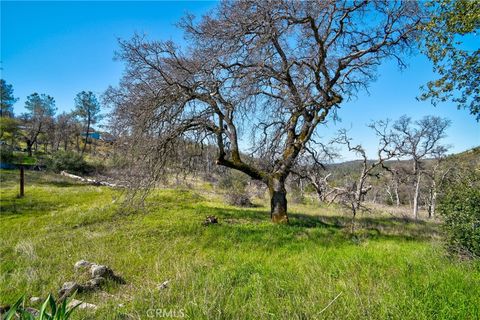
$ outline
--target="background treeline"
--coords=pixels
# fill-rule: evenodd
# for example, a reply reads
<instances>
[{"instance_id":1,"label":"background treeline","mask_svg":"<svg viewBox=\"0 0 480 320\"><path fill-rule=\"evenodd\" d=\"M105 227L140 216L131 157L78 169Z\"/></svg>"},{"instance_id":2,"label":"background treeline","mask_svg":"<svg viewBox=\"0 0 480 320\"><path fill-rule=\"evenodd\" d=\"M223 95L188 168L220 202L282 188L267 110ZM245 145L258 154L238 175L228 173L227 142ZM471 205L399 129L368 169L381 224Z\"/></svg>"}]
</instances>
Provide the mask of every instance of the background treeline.
<instances>
[{"instance_id":1,"label":"background treeline","mask_svg":"<svg viewBox=\"0 0 480 320\"><path fill-rule=\"evenodd\" d=\"M94 126L101 120L101 106L94 93L83 91L77 94L74 100L74 109L70 112L57 113L57 109L54 98L46 94L33 93L26 98L25 106L26 112L16 115L13 111L13 106L18 99L14 95L12 86L1 78L1 118L0 128L1 158L2 168L8 168L17 165L25 165L34 168L48 168L56 171L67 170L78 173L92 173L102 168L101 160L107 158L109 148L105 146L112 142L111 138L108 134L95 130Z\"/></svg>"},{"instance_id":2,"label":"background treeline","mask_svg":"<svg viewBox=\"0 0 480 320\"><path fill-rule=\"evenodd\" d=\"M334 139L323 144L319 142L313 147L307 148L297 162L294 169L286 182L290 201L297 203L316 203L343 207L355 217L359 212L379 211L414 219L437 218L439 212L443 217L450 247L467 256L480 254L480 208L480 147L454 155L448 155L448 147L442 143L449 125L449 120L433 116L415 120L405 116L393 122L381 121L370 124L378 141L378 150L367 150L360 144L356 144L346 130L341 130ZM97 175L132 186L135 190L152 188L152 172L142 153L136 154L114 129L109 133L93 129L101 119L101 106L96 96L91 92L82 91L74 98L75 107L72 112L57 114L54 98L48 95L35 93L28 96L25 105L26 112L19 115L13 114L13 104L18 100L13 96L13 87L1 79L1 111L0 144L2 168L14 165L29 165L33 168L48 169L57 172L65 170L71 173ZM201 143L193 136L192 139L179 138L173 141L175 145L156 174L161 175L163 183L186 186L201 183L208 183L218 192L223 194L227 203L236 206L253 206L255 202L264 201L268 198L268 191L266 186L243 173L216 164L218 148L209 142ZM242 153L243 158L261 167L270 165L268 160ZM360 160L341 162L340 149L351 153ZM372 158L367 157L367 153L377 155Z\"/></svg>"}]
</instances>

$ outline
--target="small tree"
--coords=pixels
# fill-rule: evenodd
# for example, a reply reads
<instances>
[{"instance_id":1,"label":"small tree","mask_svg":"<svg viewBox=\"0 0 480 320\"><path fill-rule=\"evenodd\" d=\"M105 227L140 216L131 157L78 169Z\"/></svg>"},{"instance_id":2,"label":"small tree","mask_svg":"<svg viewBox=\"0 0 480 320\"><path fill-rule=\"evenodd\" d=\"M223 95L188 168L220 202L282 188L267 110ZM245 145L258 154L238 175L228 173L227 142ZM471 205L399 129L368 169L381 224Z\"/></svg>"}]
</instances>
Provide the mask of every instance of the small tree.
<instances>
[{"instance_id":1,"label":"small tree","mask_svg":"<svg viewBox=\"0 0 480 320\"><path fill-rule=\"evenodd\" d=\"M441 190L449 174L454 167L446 161L444 157L439 157L432 160L431 167L424 171L429 180L427 196L426 199L428 215L429 218L435 218L436 212L437 201L439 190Z\"/></svg>"},{"instance_id":2,"label":"small tree","mask_svg":"<svg viewBox=\"0 0 480 320\"><path fill-rule=\"evenodd\" d=\"M96 124L101 118L101 113L100 115L101 108L99 103L96 97L93 92L89 91L82 91L76 95L75 100L75 114L80 118L84 125L85 129L85 139L83 147L80 153L83 155L86 149L87 143L88 143L89 133L92 125Z\"/></svg>"},{"instance_id":3,"label":"small tree","mask_svg":"<svg viewBox=\"0 0 480 320\"><path fill-rule=\"evenodd\" d=\"M399 162L389 166L384 166L384 167L390 175L389 180L386 187L386 192L388 195L392 204L394 203L396 207L400 207L401 202L401 198L400 191L402 185L405 184L408 179L408 168Z\"/></svg>"},{"instance_id":4,"label":"small tree","mask_svg":"<svg viewBox=\"0 0 480 320\"><path fill-rule=\"evenodd\" d=\"M54 98L48 95L44 94L33 93L26 98L25 108L29 111L21 116L22 119L24 130L23 136L27 145L27 150L30 157L32 154L32 147L37 143L38 135L44 131L47 125L50 122L56 111L55 102Z\"/></svg>"},{"instance_id":5,"label":"small tree","mask_svg":"<svg viewBox=\"0 0 480 320\"><path fill-rule=\"evenodd\" d=\"M370 124L369 126L375 133L379 141L377 156L375 160L369 160L365 149L360 145L354 145L348 136L346 130L340 130L338 137L333 142L347 147L348 151L352 152L361 157L361 168L356 181L350 181L348 185L344 188L335 188L336 192L332 201L339 198L350 207L354 219L366 196L373 186L367 184L370 177L379 177L378 169L381 169L386 161L398 155L398 149L402 146L394 144L394 135L389 130L389 121L379 121Z\"/></svg>"},{"instance_id":6,"label":"small tree","mask_svg":"<svg viewBox=\"0 0 480 320\"><path fill-rule=\"evenodd\" d=\"M17 134L18 136L18 121L14 118L13 107L14 104L18 99L14 97L13 93L13 89L12 85L7 84L4 79L0 79L0 139L5 142L9 142L9 147L10 151L11 151L16 142Z\"/></svg>"},{"instance_id":7,"label":"small tree","mask_svg":"<svg viewBox=\"0 0 480 320\"><path fill-rule=\"evenodd\" d=\"M421 179L423 171L423 160L429 157L434 157L443 154L447 151L447 147L440 144L441 140L445 137L445 133L450 124L450 120L432 116L427 116L417 121L413 122L411 118L403 115L400 119L395 122L393 127L394 131L394 139L399 151L400 156L408 158L412 161L412 175L414 176L413 215L418 220L418 213Z\"/></svg>"},{"instance_id":8,"label":"small tree","mask_svg":"<svg viewBox=\"0 0 480 320\"><path fill-rule=\"evenodd\" d=\"M13 107L14 103L19 99L15 98L13 94L13 89L12 85L6 83L5 79L0 79L0 117L8 117L12 118L13 116Z\"/></svg>"},{"instance_id":9,"label":"small tree","mask_svg":"<svg viewBox=\"0 0 480 320\"><path fill-rule=\"evenodd\" d=\"M74 113L67 113L63 112L63 113L57 116L56 122L55 151L62 147L64 151L67 151L69 146L71 142L74 137L76 120Z\"/></svg>"}]
</instances>

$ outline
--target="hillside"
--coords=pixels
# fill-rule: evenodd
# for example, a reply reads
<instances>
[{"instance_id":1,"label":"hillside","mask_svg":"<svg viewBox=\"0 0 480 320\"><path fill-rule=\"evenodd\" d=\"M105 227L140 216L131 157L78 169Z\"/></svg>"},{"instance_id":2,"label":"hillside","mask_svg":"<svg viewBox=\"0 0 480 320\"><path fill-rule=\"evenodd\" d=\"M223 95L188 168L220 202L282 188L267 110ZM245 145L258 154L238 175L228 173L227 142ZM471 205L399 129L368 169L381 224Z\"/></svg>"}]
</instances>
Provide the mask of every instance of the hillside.
<instances>
[{"instance_id":1,"label":"hillside","mask_svg":"<svg viewBox=\"0 0 480 320\"><path fill-rule=\"evenodd\" d=\"M0 304L13 303L20 295L45 297L50 292L55 294L64 282L79 278L72 266L81 259L107 265L127 280L125 285L111 283L96 292L77 294L76 298L98 306L98 310L77 310L73 319L146 319L153 310L172 310L191 319L433 319L475 319L480 312L480 286L480 265L478 261L458 261L448 258L438 237L438 225L434 222L414 222L383 214L361 216L357 233L353 238L346 227L350 218L337 208L312 205L291 205L291 225L275 225L270 222L266 200L255 199L256 207L247 209L226 206L209 184L190 190L158 189L149 197L146 210L136 213L121 208L120 192L108 188L80 184L56 175L37 172L27 172L26 198L17 199L16 171L1 171L0 258ZM202 221L211 214L220 219L217 225L203 226ZM167 280L169 285L161 286Z\"/></svg>"}]
</instances>

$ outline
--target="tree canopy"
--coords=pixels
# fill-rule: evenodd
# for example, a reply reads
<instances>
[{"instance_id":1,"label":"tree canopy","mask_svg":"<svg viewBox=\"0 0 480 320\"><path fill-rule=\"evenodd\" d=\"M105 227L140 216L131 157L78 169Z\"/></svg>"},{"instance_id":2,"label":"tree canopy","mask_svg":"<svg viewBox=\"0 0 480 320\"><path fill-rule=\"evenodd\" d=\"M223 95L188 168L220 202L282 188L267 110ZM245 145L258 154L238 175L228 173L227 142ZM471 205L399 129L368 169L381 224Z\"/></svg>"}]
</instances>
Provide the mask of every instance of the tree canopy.
<instances>
[{"instance_id":1,"label":"tree canopy","mask_svg":"<svg viewBox=\"0 0 480 320\"><path fill-rule=\"evenodd\" d=\"M421 10L417 2L369 1L324 2L274 1L257 2L247 1L224 1L212 12L199 20L187 15L179 25L184 29L188 45L183 47L169 41L153 41L137 35L129 41L121 41L118 57L126 62L125 74L118 88L112 88L107 93L107 98L114 107L113 120L120 135L131 138L132 153L144 155L155 170L164 162L180 138L212 142L218 149L217 164L242 171L254 179L263 181L269 186L272 202L271 212L274 221L287 221L285 181L301 153L314 147L313 139L316 130L342 102L351 98L376 78L376 68L384 59L393 58L403 65L401 55L410 49L417 33ZM247 145L241 152L240 145Z\"/></svg>"},{"instance_id":2,"label":"tree canopy","mask_svg":"<svg viewBox=\"0 0 480 320\"><path fill-rule=\"evenodd\" d=\"M457 104L457 107L469 109L470 113L480 120L480 50L477 42L471 47L465 46L465 38L478 36L480 25L480 0L443 0L430 3L431 18L422 26L425 33L424 44L424 52L433 64L434 70L440 78L428 82L421 97L422 100L430 99L435 106L439 102L451 101Z\"/></svg>"},{"instance_id":3,"label":"tree canopy","mask_svg":"<svg viewBox=\"0 0 480 320\"><path fill-rule=\"evenodd\" d=\"M13 88L11 84L7 84L5 80L4 79L0 79L0 116L4 117L5 116L13 116L13 106L14 104L18 99L14 97L13 92Z\"/></svg>"}]
</instances>

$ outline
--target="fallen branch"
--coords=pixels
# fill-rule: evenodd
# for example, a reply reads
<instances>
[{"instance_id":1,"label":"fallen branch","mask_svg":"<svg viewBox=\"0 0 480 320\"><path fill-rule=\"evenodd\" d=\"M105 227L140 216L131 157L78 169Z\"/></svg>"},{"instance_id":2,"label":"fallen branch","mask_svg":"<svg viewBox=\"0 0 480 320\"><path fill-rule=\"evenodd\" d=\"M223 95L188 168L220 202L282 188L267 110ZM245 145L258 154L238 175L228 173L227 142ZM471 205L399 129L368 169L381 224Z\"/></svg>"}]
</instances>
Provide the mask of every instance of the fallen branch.
<instances>
[{"instance_id":1,"label":"fallen branch","mask_svg":"<svg viewBox=\"0 0 480 320\"><path fill-rule=\"evenodd\" d=\"M328 305L319 312L318 315L322 313L336 300L342 293L341 291L333 300L328 303Z\"/></svg>"},{"instance_id":2,"label":"fallen branch","mask_svg":"<svg viewBox=\"0 0 480 320\"><path fill-rule=\"evenodd\" d=\"M127 186L116 184L111 183L104 181L99 181L94 179L86 178L68 173L65 171L61 171L61 175L69 178L77 180L94 185L100 186L98 185L116 188L124 188Z\"/></svg>"}]
</instances>

